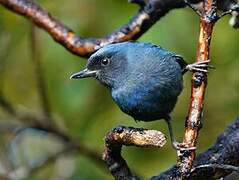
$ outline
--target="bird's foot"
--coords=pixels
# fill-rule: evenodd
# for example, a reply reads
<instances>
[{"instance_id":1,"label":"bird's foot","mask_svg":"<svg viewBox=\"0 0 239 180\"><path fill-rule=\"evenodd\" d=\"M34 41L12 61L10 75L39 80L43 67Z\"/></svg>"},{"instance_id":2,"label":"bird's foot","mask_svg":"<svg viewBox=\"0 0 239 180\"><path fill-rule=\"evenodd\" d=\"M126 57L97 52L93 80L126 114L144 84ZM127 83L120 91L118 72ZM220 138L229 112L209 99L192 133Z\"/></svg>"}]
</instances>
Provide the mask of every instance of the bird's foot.
<instances>
[{"instance_id":1,"label":"bird's foot","mask_svg":"<svg viewBox=\"0 0 239 180\"><path fill-rule=\"evenodd\" d=\"M120 125L116 127L111 130L113 132L121 134L124 130L126 127L121 125Z\"/></svg>"},{"instance_id":2,"label":"bird's foot","mask_svg":"<svg viewBox=\"0 0 239 180\"><path fill-rule=\"evenodd\" d=\"M211 61L209 60L205 60L207 61L202 61L191 64L189 64L186 66L186 70L192 71L195 72L199 72L208 73L209 71L209 69L214 69L215 67L211 65L207 64Z\"/></svg>"},{"instance_id":3,"label":"bird's foot","mask_svg":"<svg viewBox=\"0 0 239 180\"><path fill-rule=\"evenodd\" d=\"M195 151L196 149L196 147L188 147L188 144L182 143L180 143L176 141L175 141L172 143L174 148L177 152L178 157L182 156L185 152L191 151Z\"/></svg>"}]
</instances>

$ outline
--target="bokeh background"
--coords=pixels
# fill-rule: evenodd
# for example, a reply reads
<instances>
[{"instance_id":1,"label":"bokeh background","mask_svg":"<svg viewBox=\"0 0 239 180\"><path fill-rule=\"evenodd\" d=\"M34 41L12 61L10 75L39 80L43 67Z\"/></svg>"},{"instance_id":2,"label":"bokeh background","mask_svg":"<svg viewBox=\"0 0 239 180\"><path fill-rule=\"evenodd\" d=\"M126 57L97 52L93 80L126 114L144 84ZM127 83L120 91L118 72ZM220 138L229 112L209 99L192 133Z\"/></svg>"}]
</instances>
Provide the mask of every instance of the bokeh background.
<instances>
[{"instance_id":1,"label":"bokeh background","mask_svg":"<svg viewBox=\"0 0 239 180\"><path fill-rule=\"evenodd\" d=\"M40 59L46 86L47 96L52 115L58 125L66 129L71 136L80 138L82 143L101 153L104 148L104 136L110 129L120 124L128 126L141 127L160 130L168 135L166 123L162 121L146 123L142 122L137 123L130 117L121 112L112 100L107 90L94 79L86 79L77 81L69 80L70 74L83 68L87 59L80 58L70 53L60 45L53 41L49 35L38 28L35 32L37 56ZM212 145L217 137L239 114L239 49L239 32L228 25L229 17L225 17L216 24L211 45L211 54L212 64L217 68L209 74L209 80L205 103L204 118L204 126L200 133L197 153L202 152ZM108 172L80 153L75 152L64 154L54 162L41 166L50 154L56 153L64 146L59 139L42 131L32 129L28 129L16 135L1 130L1 136L0 141L2 149L0 155L0 174L5 173L4 165L8 164L9 168L16 169L23 175L25 171L21 170L41 165L38 170L22 176L28 179L70 179L74 180L89 179L112 179ZM41 116L41 105L37 85L36 74L32 57L33 48L31 43L33 36L31 22L5 9L0 6L0 76L1 92L14 106L18 113L28 114ZM38 0L39 3L78 34L84 37L99 37L104 36L127 22L138 10L138 6L122 0L73 0L69 1L63 0ZM193 62L195 58L199 28L197 15L188 8L171 11L138 40L158 44L183 56L189 62ZM176 155L169 142L163 149L142 149L134 147L123 148L123 155L130 167L142 177L147 178L167 169L176 162ZM190 85L191 73L187 73L185 77L184 90L172 115L174 130L178 140L182 139L184 128L184 120L187 113L190 95ZM0 124L17 120L0 108Z\"/></svg>"}]
</instances>

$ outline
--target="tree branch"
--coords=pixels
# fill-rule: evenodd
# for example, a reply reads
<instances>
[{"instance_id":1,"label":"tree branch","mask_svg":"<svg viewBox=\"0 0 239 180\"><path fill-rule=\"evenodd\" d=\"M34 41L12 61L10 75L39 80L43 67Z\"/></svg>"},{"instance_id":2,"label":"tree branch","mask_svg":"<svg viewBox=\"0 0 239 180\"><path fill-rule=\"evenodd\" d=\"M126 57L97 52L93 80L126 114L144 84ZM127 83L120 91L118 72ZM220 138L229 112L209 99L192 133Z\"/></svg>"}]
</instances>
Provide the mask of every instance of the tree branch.
<instances>
[{"instance_id":1,"label":"tree branch","mask_svg":"<svg viewBox=\"0 0 239 180\"><path fill-rule=\"evenodd\" d=\"M134 40L138 38L142 35L163 16L172 9L185 7L185 3L184 0L128 0L130 2L138 4L140 8L136 15L129 20L129 22L124 25L107 36L103 38L91 38L87 39L76 35L73 31L51 15L50 13L45 10L33 0L0 0L0 3L5 7L12 11L25 17L31 20L34 24L48 32L53 39L57 42L62 45L68 50L72 53L83 57L87 57L100 48L108 44L126 41L130 40ZM219 9L223 10L227 9L229 3L220 3ZM191 0L190 3L197 3L203 0ZM230 3L234 3L234 1L230 1Z\"/></svg>"},{"instance_id":2,"label":"tree branch","mask_svg":"<svg viewBox=\"0 0 239 180\"><path fill-rule=\"evenodd\" d=\"M122 126L118 126L110 131L106 136L105 141L106 145L105 146L105 150L103 155L103 159L104 159L107 165L109 170L116 180L130 180L128 179L134 180L139 179L137 176L133 175L128 166L126 162L121 155L121 150L123 145L129 146L146 147L156 147L160 148L164 146L166 142L166 139L164 135L160 131L152 130L148 130L140 128L126 127Z\"/></svg>"},{"instance_id":3,"label":"tree branch","mask_svg":"<svg viewBox=\"0 0 239 180\"><path fill-rule=\"evenodd\" d=\"M231 173L233 168L232 167L230 171L229 168L220 168L224 165L235 167L239 166L239 153L238 155L239 149L239 116L235 122L228 127L217 139L214 145L206 151L198 155L193 164L193 168L196 168L196 170L194 170L188 175L186 179L198 180L203 179L217 179L223 177L225 177ZM153 180L166 180L164 179L178 180L181 176L179 167L176 165L157 176L150 178ZM197 168L202 165L206 165L208 164L212 164L223 165L221 166L214 166L216 167L211 166L203 168ZM239 168L235 168L235 170L237 169Z\"/></svg>"},{"instance_id":4,"label":"tree branch","mask_svg":"<svg viewBox=\"0 0 239 180\"><path fill-rule=\"evenodd\" d=\"M180 151L178 159L178 164L180 171L181 175L181 179L184 179L190 171L191 168L196 155L196 148L193 149L193 147L196 147L197 140L202 123L201 121L204 101L204 97L206 89L207 83L207 73L195 72L192 78L191 95L191 99L189 107L189 110L185 125L185 131L184 135L183 142L184 149L191 148L191 151L185 150ZM201 62L209 60L210 43L214 24L218 18L217 13L217 6L215 0L205 0L203 3L203 10L201 14L200 21L200 32L198 45L197 56L197 62Z\"/></svg>"},{"instance_id":5,"label":"tree branch","mask_svg":"<svg viewBox=\"0 0 239 180\"><path fill-rule=\"evenodd\" d=\"M104 38L94 39L85 39L78 36L69 28L53 17L45 10L35 2L32 0L0 0L1 4L10 10L27 18L31 20L35 24L49 33L54 40L61 44L67 49L71 52L77 55L85 57L89 55L98 49L108 44L130 40L136 39L149 29L152 25L162 17L170 10L176 8L184 7L185 3L181 0L149 0L148 3L141 7L137 14L133 17L131 19L128 23ZM133 2L139 4L139 0Z\"/></svg>"}]
</instances>

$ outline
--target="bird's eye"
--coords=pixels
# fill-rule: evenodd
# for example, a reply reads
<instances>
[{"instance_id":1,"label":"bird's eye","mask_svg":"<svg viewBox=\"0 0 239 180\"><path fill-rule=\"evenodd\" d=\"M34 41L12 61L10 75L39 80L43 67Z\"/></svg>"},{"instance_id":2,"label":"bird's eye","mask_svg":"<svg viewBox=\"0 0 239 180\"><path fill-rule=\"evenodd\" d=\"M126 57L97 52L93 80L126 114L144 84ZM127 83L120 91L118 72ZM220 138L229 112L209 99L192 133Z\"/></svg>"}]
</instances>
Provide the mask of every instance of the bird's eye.
<instances>
[{"instance_id":1,"label":"bird's eye","mask_svg":"<svg viewBox=\"0 0 239 180\"><path fill-rule=\"evenodd\" d=\"M101 63L104 67L105 66L109 65L110 61L108 58L106 58L102 60Z\"/></svg>"}]
</instances>

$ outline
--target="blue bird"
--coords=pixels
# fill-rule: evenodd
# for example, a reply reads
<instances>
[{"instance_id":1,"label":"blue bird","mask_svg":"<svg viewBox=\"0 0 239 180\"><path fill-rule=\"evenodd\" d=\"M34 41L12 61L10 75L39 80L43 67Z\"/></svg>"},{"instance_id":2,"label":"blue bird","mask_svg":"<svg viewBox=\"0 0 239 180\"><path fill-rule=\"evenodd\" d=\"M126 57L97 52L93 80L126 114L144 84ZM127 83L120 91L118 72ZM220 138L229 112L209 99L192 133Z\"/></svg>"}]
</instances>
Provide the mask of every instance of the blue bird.
<instances>
[{"instance_id":1,"label":"blue bird","mask_svg":"<svg viewBox=\"0 0 239 180\"><path fill-rule=\"evenodd\" d=\"M152 121L161 119L165 119L168 125L172 144L176 149L178 144L175 139L172 131L170 114L174 108L178 98L183 88L183 75L187 70L203 72L207 72L208 61L201 63L187 64L182 57L171 52L159 46L150 43L132 42L124 42L122 43L112 44L104 47L95 52L89 59L85 69L72 75L71 79L91 77L95 78L109 89L113 99L122 111L131 116L136 120L141 121Z\"/></svg>"}]
</instances>

